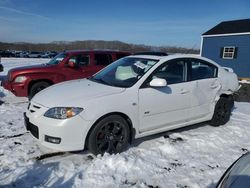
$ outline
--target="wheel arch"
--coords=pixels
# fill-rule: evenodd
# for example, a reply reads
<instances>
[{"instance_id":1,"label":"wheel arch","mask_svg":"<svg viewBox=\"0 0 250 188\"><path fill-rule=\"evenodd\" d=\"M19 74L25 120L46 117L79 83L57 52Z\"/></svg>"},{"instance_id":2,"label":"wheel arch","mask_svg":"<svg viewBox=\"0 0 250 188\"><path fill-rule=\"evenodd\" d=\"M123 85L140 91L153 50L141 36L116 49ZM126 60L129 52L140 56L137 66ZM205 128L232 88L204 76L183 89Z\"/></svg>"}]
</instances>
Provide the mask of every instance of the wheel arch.
<instances>
[{"instance_id":1,"label":"wheel arch","mask_svg":"<svg viewBox=\"0 0 250 188\"><path fill-rule=\"evenodd\" d=\"M126 113L118 112L111 112L109 113L108 113L102 116L95 121L95 122L88 131L87 135L85 139L85 143L84 148L87 148L88 143L89 139L89 136L91 132L98 122L102 120L102 119L112 115L118 115L120 116L128 123L130 132L130 144L135 137L136 130L135 129L133 126L132 122L128 115L124 114Z\"/></svg>"},{"instance_id":2,"label":"wheel arch","mask_svg":"<svg viewBox=\"0 0 250 188\"><path fill-rule=\"evenodd\" d=\"M223 93L219 96L222 97L227 98L232 97L232 94Z\"/></svg>"},{"instance_id":3,"label":"wheel arch","mask_svg":"<svg viewBox=\"0 0 250 188\"><path fill-rule=\"evenodd\" d=\"M234 98L232 94L226 94L224 93L220 95L220 99L222 97L228 99L228 100L230 103L231 109L234 105Z\"/></svg>"},{"instance_id":4,"label":"wheel arch","mask_svg":"<svg viewBox=\"0 0 250 188\"><path fill-rule=\"evenodd\" d=\"M232 93L224 92L222 93L221 93L215 97L215 105L217 103L219 99L223 97L223 98L232 99L233 101L233 94Z\"/></svg>"}]
</instances>

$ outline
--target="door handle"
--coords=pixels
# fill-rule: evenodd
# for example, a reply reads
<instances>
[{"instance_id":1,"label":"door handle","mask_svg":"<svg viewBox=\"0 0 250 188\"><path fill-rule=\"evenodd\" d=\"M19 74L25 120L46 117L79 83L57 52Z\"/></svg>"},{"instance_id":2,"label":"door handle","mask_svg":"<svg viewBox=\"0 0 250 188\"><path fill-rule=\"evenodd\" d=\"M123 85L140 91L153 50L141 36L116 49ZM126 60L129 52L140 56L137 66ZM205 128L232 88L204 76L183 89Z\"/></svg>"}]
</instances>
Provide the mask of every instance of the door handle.
<instances>
[{"instance_id":1,"label":"door handle","mask_svg":"<svg viewBox=\"0 0 250 188\"><path fill-rule=\"evenodd\" d=\"M214 89L218 87L218 84L211 84L210 87L212 89Z\"/></svg>"},{"instance_id":2,"label":"door handle","mask_svg":"<svg viewBox=\"0 0 250 188\"><path fill-rule=\"evenodd\" d=\"M180 91L181 94L185 94L189 92L189 90L185 89L181 89L181 93Z\"/></svg>"}]
</instances>

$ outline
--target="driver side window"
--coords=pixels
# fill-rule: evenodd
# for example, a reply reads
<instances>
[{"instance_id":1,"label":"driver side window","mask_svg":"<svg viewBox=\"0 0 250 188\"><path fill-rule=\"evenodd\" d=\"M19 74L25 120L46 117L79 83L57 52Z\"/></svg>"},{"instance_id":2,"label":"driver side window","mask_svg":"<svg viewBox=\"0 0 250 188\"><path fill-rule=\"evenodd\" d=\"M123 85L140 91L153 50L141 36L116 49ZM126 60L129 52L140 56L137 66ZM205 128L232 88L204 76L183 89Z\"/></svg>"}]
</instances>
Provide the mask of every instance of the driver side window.
<instances>
[{"instance_id":1,"label":"driver side window","mask_svg":"<svg viewBox=\"0 0 250 188\"><path fill-rule=\"evenodd\" d=\"M89 64L89 57L90 56L81 54L79 55L71 56L68 62L74 62L76 65L81 66L85 66Z\"/></svg>"},{"instance_id":2,"label":"driver side window","mask_svg":"<svg viewBox=\"0 0 250 188\"><path fill-rule=\"evenodd\" d=\"M166 80L168 85L173 84L181 83L186 81L186 62L183 60L176 60L168 62L167 62L162 65L155 70L152 74L151 77L152 79L157 78L161 78Z\"/></svg>"}]
</instances>

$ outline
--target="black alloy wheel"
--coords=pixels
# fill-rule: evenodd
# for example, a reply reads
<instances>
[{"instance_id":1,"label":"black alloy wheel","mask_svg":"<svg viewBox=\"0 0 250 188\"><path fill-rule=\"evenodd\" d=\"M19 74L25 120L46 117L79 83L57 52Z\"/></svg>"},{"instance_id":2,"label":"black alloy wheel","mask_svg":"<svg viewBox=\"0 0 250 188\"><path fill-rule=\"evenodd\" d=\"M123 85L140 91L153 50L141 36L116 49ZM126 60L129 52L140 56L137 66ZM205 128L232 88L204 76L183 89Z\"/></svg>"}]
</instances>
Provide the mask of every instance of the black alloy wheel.
<instances>
[{"instance_id":1,"label":"black alloy wheel","mask_svg":"<svg viewBox=\"0 0 250 188\"><path fill-rule=\"evenodd\" d=\"M129 140L129 127L127 122L121 116L115 115L111 115L99 121L91 132L89 136L88 144L88 148L92 153L96 155L99 154L103 154L106 152L111 154L116 153L118 153L124 150L128 146Z\"/></svg>"}]
</instances>

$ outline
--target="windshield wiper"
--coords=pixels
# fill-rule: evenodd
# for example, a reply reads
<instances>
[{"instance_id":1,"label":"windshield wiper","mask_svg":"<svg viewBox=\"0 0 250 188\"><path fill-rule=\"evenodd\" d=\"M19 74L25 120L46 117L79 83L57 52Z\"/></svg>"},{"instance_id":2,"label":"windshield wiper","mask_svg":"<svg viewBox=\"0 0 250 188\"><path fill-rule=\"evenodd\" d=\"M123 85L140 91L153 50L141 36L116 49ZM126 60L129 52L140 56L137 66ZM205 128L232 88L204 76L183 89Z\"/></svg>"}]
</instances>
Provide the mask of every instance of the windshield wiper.
<instances>
[{"instance_id":1,"label":"windshield wiper","mask_svg":"<svg viewBox=\"0 0 250 188\"><path fill-rule=\"evenodd\" d=\"M106 81L101 78L98 79L93 77L91 77L87 79L100 83L111 86L113 86L113 85Z\"/></svg>"}]
</instances>

